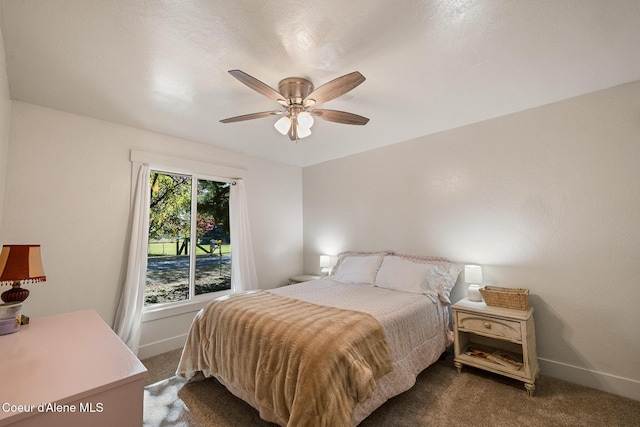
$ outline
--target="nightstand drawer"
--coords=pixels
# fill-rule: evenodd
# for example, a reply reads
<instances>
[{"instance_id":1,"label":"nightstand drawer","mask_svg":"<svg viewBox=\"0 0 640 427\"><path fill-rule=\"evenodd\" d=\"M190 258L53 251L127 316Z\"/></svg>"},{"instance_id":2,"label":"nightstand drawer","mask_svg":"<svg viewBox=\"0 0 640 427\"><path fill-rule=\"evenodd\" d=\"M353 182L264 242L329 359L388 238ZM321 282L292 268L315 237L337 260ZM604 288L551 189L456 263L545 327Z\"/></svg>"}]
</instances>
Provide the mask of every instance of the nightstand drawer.
<instances>
[{"instance_id":1,"label":"nightstand drawer","mask_svg":"<svg viewBox=\"0 0 640 427\"><path fill-rule=\"evenodd\" d=\"M483 335L492 336L518 342L522 340L521 323L516 321L512 321L503 319L494 319L483 316L479 316L473 313L457 312L457 321L458 329L465 331L474 332Z\"/></svg>"}]
</instances>

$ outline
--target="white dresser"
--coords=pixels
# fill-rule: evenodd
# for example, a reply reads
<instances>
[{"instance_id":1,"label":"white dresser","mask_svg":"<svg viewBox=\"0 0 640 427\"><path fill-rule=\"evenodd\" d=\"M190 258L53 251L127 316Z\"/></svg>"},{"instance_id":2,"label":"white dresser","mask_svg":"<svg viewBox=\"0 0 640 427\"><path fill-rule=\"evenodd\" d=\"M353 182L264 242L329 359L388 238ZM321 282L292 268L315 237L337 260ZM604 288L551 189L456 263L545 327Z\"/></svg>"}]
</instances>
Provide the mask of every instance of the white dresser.
<instances>
[{"instance_id":1,"label":"white dresser","mask_svg":"<svg viewBox=\"0 0 640 427\"><path fill-rule=\"evenodd\" d=\"M0 426L83 426L100 427L105 426L138 427L142 425L144 386L147 370L138 359L94 310L87 310L32 319L16 333L0 336L0 415Z\"/></svg>"}]
</instances>

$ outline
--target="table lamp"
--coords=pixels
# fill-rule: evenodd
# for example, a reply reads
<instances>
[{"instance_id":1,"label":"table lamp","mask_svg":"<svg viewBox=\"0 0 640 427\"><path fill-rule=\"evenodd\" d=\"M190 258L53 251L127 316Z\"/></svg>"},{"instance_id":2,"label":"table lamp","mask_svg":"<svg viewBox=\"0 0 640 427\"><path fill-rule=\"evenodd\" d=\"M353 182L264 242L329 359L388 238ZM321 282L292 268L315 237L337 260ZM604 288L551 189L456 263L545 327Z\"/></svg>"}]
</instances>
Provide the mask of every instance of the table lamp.
<instances>
[{"instance_id":1,"label":"table lamp","mask_svg":"<svg viewBox=\"0 0 640 427\"><path fill-rule=\"evenodd\" d=\"M482 267L478 265L465 265L465 275L464 282L470 284L468 288L468 296L469 300L478 302L482 301L482 296L479 290L481 286L483 280L482 271Z\"/></svg>"},{"instance_id":2,"label":"table lamp","mask_svg":"<svg viewBox=\"0 0 640 427\"><path fill-rule=\"evenodd\" d=\"M320 260L321 274L328 274L330 270L331 265L330 256L328 255L320 255Z\"/></svg>"}]
</instances>

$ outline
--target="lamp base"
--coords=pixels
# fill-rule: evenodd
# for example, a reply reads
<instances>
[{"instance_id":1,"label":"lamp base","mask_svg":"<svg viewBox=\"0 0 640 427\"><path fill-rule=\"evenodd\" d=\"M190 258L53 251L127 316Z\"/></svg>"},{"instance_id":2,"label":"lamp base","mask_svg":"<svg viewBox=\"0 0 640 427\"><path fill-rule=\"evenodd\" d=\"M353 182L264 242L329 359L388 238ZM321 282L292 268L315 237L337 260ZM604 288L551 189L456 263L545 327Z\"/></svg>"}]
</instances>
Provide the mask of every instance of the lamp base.
<instances>
[{"instance_id":1,"label":"lamp base","mask_svg":"<svg viewBox=\"0 0 640 427\"><path fill-rule=\"evenodd\" d=\"M470 301L480 302L483 301L482 295L481 294L479 290L480 290L481 286L477 284L470 284L468 288L468 297Z\"/></svg>"},{"instance_id":2,"label":"lamp base","mask_svg":"<svg viewBox=\"0 0 640 427\"><path fill-rule=\"evenodd\" d=\"M28 298L29 294L29 289L21 288L19 283L17 284L14 283L12 289L3 292L0 296L3 302L8 303L18 302L22 302Z\"/></svg>"}]
</instances>

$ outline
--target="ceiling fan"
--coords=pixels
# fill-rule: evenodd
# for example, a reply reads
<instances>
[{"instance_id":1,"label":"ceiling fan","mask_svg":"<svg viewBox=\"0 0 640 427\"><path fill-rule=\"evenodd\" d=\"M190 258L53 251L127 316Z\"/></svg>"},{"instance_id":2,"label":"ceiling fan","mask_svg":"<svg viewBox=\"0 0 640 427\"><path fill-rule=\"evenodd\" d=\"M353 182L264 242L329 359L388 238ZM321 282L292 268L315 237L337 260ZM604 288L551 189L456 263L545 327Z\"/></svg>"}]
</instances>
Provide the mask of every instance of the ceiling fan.
<instances>
[{"instance_id":1,"label":"ceiling fan","mask_svg":"<svg viewBox=\"0 0 640 427\"><path fill-rule=\"evenodd\" d=\"M279 82L279 92L259 80L239 70L229 70L231 75L252 89L276 101L286 109L261 112L243 115L220 120L223 123L230 123L266 117L274 115L285 115L276 122L274 126L281 134L286 135L293 141L309 136L314 122L313 116L317 116L325 120L338 123L354 125L365 125L370 119L359 115L347 112L327 109L310 109L317 105L329 101L345 94L365 81L365 77L357 71L339 77L325 84L314 90L314 86L309 80L298 77L285 78Z\"/></svg>"}]
</instances>

